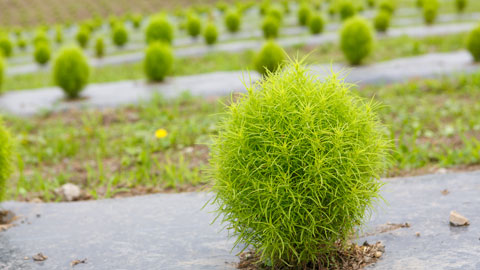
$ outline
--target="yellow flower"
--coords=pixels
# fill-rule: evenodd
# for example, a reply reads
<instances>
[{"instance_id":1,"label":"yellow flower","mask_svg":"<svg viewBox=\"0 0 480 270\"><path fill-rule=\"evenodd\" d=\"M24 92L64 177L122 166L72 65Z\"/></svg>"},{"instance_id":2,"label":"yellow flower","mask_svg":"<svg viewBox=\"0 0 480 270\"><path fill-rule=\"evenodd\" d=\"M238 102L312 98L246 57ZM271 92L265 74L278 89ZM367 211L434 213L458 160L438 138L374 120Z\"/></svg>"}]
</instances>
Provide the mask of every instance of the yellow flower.
<instances>
[{"instance_id":1,"label":"yellow flower","mask_svg":"<svg viewBox=\"0 0 480 270\"><path fill-rule=\"evenodd\" d=\"M160 139L165 137L169 134L168 133L165 129L158 129L157 131L156 129L155 136Z\"/></svg>"}]
</instances>

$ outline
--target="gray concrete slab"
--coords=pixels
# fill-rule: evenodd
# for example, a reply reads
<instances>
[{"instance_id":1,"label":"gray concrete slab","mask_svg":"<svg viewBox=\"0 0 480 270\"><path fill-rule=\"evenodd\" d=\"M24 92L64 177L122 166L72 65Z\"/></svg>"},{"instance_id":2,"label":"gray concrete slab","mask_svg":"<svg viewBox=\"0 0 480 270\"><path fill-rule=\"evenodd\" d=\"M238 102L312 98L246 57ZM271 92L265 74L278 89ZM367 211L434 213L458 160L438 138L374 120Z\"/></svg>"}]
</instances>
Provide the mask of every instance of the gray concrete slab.
<instances>
[{"instance_id":1,"label":"gray concrete slab","mask_svg":"<svg viewBox=\"0 0 480 270\"><path fill-rule=\"evenodd\" d=\"M254 81L260 78L259 74L253 71L249 73L238 71L231 72L219 72L188 76L183 76L168 78L164 83L156 84L149 84L143 81L126 81L110 83L89 85L82 94L85 99L73 102L64 102L62 91L56 87L8 92L0 96L0 110L12 114L27 116L36 114L43 111L59 111L72 108L93 107L97 108L114 107L129 104L134 104L151 99L156 93L168 98L178 97L183 91L188 91L194 96L206 97L227 95L234 91L245 91L244 82ZM336 72L343 71L346 77L346 81L361 85L366 84L377 84L399 82L415 78L421 78L460 73L467 73L477 71L480 65L473 64L472 58L468 52L461 51L452 53L438 54L430 54L414 57L393 60L360 67L348 67L343 64L321 65L312 66L312 70L321 76L329 75L331 69Z\"/></svg>"},{"instance_id":2,"label":"gray concrete slab","mask_svg":"<svg viewBox=\"0 0 480 270\"><path fill-rule=\"evenodd\" d=\"M212 208L200 209L212 194L198 193L161 194L121 199L66 203L35 204L11 202L4 203L3 207L27 218L27 222L0 233L0 269L69 269L71 260L87 258L87 264L76 265L74 269L176 269L234 269L236 248L231 254L233 239L228 239L226 231L221 231L221 224L209 225L214 216L211 212ZM387 180L381 192L387 203L378 203L376 212L367 224L365 232L372 233L387 222L412 224L409 228L402 228L357 239L360 244L366 240L370 242L382 241L386 246L385 253L377 263L368 268L377 270L432 269L440 270L454 269L479 270L480 238L480 172L464 173L426 176ZM470 219L471 226L454 228L449 225L448 219L450 210L456 210ZM33 262L31 256L40 252L49 257L45 262ZM441 195L444 189L449 189L449 195ZM422 234L418 238L416 232ZM30 259L24 260L25 255Z\"/></svg>"},{"instance_id":3,"label":"gray concrete slab","mask_svg":"<svg viewBox=\"0 0 480 270\"><path fill-rule=\"evenodd\" d=\"M470 31L476 24L471 22L465 22L461 23L442 24L430 26L415 26L396 28L391 28L387 33L378 36L379 39L402 36L421 37L435 36L452 34ZM200 56L216 52L239 52L249 50L259 50L265 41L253 38L253 40L242 40L230 42L220 43L210 47L200 44L175 49L175 57L181 57ZM283 47L290 47L298 45L318 45L338 41L338 33L334 31L325 33L320 35L302 35L305 31L301 28L294 28L289 30L289 35L278 39L277 43ZM142 51L109 56L102 59L93 58L89 59L92 66L98 67L128 63L135 63L143 60L144 54ZM36 64L32 63L31 64L11 66L7 68L6 75L12 75L30 73L49 70L49 66L45 67L41 67ZM236 35L231 35L234 40Z\"/></svg>"}]
</instances>

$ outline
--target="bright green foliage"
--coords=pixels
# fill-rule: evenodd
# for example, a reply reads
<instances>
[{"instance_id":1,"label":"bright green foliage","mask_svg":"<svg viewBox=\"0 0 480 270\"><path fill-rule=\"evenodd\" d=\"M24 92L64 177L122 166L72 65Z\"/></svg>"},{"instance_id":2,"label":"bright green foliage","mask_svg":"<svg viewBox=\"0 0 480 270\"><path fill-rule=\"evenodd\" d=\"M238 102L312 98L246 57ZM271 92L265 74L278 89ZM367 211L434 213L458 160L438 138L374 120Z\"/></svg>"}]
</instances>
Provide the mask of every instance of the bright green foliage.
<instances>
[{"instance_id":1,"label":"bright green foliage","mask_svg":"<svg viewBox=\"0 0 480 270\"><path fill-rule=\"evenodd\" d=\"M228 7L229 7L228 4L223 1L220 1L216 3L216 7L221 13L225 13L223 12L227 11Z\"/></svg>"},{"instance_id":2,"label":"bright green foliage","mask_svg":"<svg viewBox=\"0 0 480 270\"><path fill-rule=\"evenodd\" d=\"M0 93L2 92L1 89L2 91L2 86L4 77L6 66L3 54L0 53Z\"/></svg>"},{"instance_id":3,"label":"bright green foliage","mask_svg":"<svg viewBox=\"0 0 480 270\"><path fill-rule=\"evenodd\" d=\"M323 32L325 21L320 13L315 13L310 19L309 23L309 27L310 33L314 34L318 34L322 32Z\"/></svg>"},{"instance_id":4,"label":"bright green foliage","mask_svg":"<svg viewBox=\"0 0 480 270\"><path fill-rule=\"evenodd\" d=\"M95 43L95 54L97 58L102 58L104 56L105 52L105 45L104 40L102 36L98 36Z\"/></svg>"},{"instance_id":5,"label":"bright green foliage","mask_svg":"<svg viewBox=\"0 0 480 270\"><path fill-rule=\"evenodd\" d=\"M476 62L480 62L480 25L479 25L472 30L467 38L467 46L466 46L468 50L471 54Z\"/></svg>"},{"instance_id":6,"label":"bright green foliage","mask_svg":"<svg viewBox=\"0 0 480 270\"><path fill-rule=\"evenodd\" d=\"M57 25L55 29L55 41L57 44L61 44L63 41L63 30L61 25Z\"/></svg>"},{"instance_id":7,"label":"bright green foliage","mask_svg":"<svg viewBox=\"0 0 480 270\"><path fill-rule=\"evenodd\" d=\"M376 1L374 0L367 0L367 4L369 8L371 8L375 7Z\"/></svg>"},{"instance_id":8,"label":"bright green foliage","mask_svg":"<svg viewBox=\"0 0 480 270\"><path fill-rule=\"evenodd\" d=\"M47 64L51 57L51 52L49 44L44 42L42 42L35 45L34 56L34 58L37 63L41 65L43 65Z\"/></svg>"},{"instance_id":9,"label":"bright green foliage","mask_svg":"<svg viewBox=\"0 0 480 270\"><path fill-rule=\"evenodd\" d=\"M13 44L10 38L6 35L1 35L0 33L0 53L4 55L2 56L9 57L12 55L13 51Z\"/></svg>"},{"instance_id":10,"label":"bright green foliage","mask_svg":"<svg viewBox=\"0 0 480 270\"><path fill-rule=\"evenodd\" d=\"M258 54L254 57L254 66L257 71L263 75L266 75L271 72L275 72L281 65L285 61L286 57L286 53L281 47L271 40L265 43Z\"/></svg>"},{"instance_id":11,"label":"bright green foliage","mask_svg":"<svg viewBox=\"0 0 480 270\"><path fill-rule=\"evenodd\" d=\"M18 39L17 44L18 48L22 49L22 50L26 49L27 45L27 41L23 38L22 37Z\"/></svg>"},{"instance_id":12,"label":"bright green foliage","mask_svg":"<svg viewBox=\"0 0 480 270\"><path fill-rule=\"evenodd\" d=\"M458 12L460 13L464 12L465 9L467 4L467 0L455 0L455 5Z\"/></svg>"},{"instance_id":13,"label":"bright green foliage","mask_svg":"<svg viewBox=\"0 0 480 270\"><path fill-rule=\"evenodd\" d=\"M345 56L352 65L357 65L361 64L362 60L370 54L373 48L374 38L374 34L368 21L363 18L359 17L354 17L347 20L344 24L341 30L340 35L340 43L341 49Z\"/></svg>"},{"instance_id":14,"label":"bright green foliage","mask_svg":"<svg viewBox=\"0 0 480 270\"><path fill-rule=\"evenodd\" d=\"M132 16L131 19L132 24L135 29L139 29L141 26L143 19L143 18L141 14L136 14Z\"/></svg>"},{"instance_id":15,"label":"bright green foliage","mask_svg":"<svg viewBox=\"0 0 480 270\"><path fill-rule=\"evenodd\" d=\"M423 15L425 23L429 25L434 23L435 20L438 14L438 10L439 6L438 0L423 0Z\"/></svg>"},{"instance_id":16,"label":"bright green foliage","mask_svg":"<svg viewBox=\"0 0 480 270\"><path fill-rule=\"evenodd\" d=\"M214 137L211 154L212 177L215 181L212 190L217 194L212 202L217 208L218 217L232 229L232 234L237 237L236 244L244 243L259 252L262 260L270 263L276 269L298 269L319 269L329 261L331 252L347 242L355 232L357 226L363 224L374 203L378 200L382 182L378 180L388 166L390 143L377 114L378 104L361 98L350 90L350 86L334 75L326 78L318 77L298 63L291 63L282 70L247 88L247 92L229 107L225 117L219 124L218 135Z\"/></svg>"},{"instance_id":17,"label":"bright green foliage","mask_svg":"<svg viewBox=\"0 0 480 270\"><path fill-rule=\"evenodd\" d=\"M204 38L207 45L212 45L215 43L216 43L218 37L218 33L216 25L212 22L211 22L207 24L204 31Z\"/></svg>"},{"instance_id":18,"label":"bright green foliage","mask_svg":"<svg viewBox=\"0 0 480 270\"><path fill-rule=\"evenodd\" d=\"M7 181L13 171L13 150L14 152L13 144L13 140L10 135L8 131L4 126L3 122L0 118L0 202L3 201L7 186ZM1 59L0 61L0 67L1 65ZM1 86L1 80L0 83Z\"/></svg>"},{"instance_id":19,"label":"bright green foliage","mask_svg":"<svg viewBox=\"0 0 480 270\"><path fill-rule=\"evenodd\" d=\"M423 6L423 0L416 0L416 7L418 8L422 8Z\"/></svg>"},{"instance_id":20,"label":"bright green foliage","mask_svg":"<svg viewBox=\"0 0 480 270\"><path fill-rule=\"evenodd\" d=\"M393 14L395 11L396 6L395 5L395 1L393 0L382 0L384 1L380 2L379 7L380 10L384 10L390 13L391 14Z\"/></svg>"},{"instance_id":21,"label":"bright green foliage","mask_svg":"<svg viewBox=\"0 0 480 270\"><path fill-rule=\"evenodd\" d=\"M54 82L55 82L57 86L61 87L68 98L72 99L77 98L86 85L87 85L90 71L89 65L86 57L80 48L71 46L73 47L66 47L61 49L55 61L53 69Z\"/></svg>"},{"instance_id":22,"label":"bright green foliage","mask_svg":"<svg viewBox=\"0 0 480 270\"><path fill-rule=\"evenodd\" d=\"M384 10L379 10L377 14L374 19L374 25L375 29L379 32L386 32L390 24L391 16L392 15L388 12Z\"/></svg>"},{"instance_id":23,"label":"bright green foliage","mask_svg":"<svg viewBox=\"0 0 480 270\"><path fill-rule=\"evenodd\" d=\"M144 67L144 71L147 77L150 81L154 81L158 82L163 81L167 74L171 71L173 64L174 58L173 53L171 47L167 44L159 42L156 42L149 45L145 52Z\"/></svg>"},{"instance_id":24,"label":"bright green foliage","mask_svg":"<svg viewBox=\"0 0 480 270\"><path fill-rule=\"evenodd\" d=\"M112 38L113 43L118 47L123 47L128 41L128 32L123 23L117 23L114 27L113 29Z\"/></svg>"},{"instance_id":25,"label":"bright green foliage","mask_svg":"<svg viewBox=\"0 0 480 270\"><path fill-rule=\"evenodd\" d=\"M200 35L202 30L201 27L201 22L200 18L196 15L195 14L191 14L187 16L186 27L188 33L191 37L196 38Z\"/></svg>"},{"instance_id":26,"label":"bright green foliage","mask_svg":"<svg viewBox=\"0 0 480 270\"><path fill-rule=\"evenodd\" d=\"M289 0L282 0L281 2L282 8L283 6L284 13L289 14L291 10L290 5L290 4Z\"/></svg>"},{"instance_id":27,"label":"bright green foliage","mask_svg":"<svg viewBox=\"0 0 480 270\"><path fill-rule=\"evenodd\" d=\"M33 45L35 46L40 43L50 43L50 41L48 37L46 32L44 30L40 29L38 29L35 34L34 38L33 39Z\"/></svg>"},{"instance_id":28,"label":"bright green foliage","mask_svg":"<svg viewBox=\"0 0 480 270\"><path fill-rule=\"evenodd\" d=\"M80 27L75 36L77 43L81 46L79 47L85 48L89 45L88 44L90 37L90 31L85 27Z\"/></svg>"},{"instance_id":29,"label":"bright green foliage","mask_svg":"<svg viewBox=\"0 0 480 270\"><path fill-rule=\"evenodd\" d=\"M174 36L174 29L172 24L168 20L165 16L158 15L152 18L149 23L146 29L146 39L147 43L155 42L158 41L167 43L172 44Z\"/></svg>"},{"instance_id":30,"label":"bright green foliage","mask_svg":"<svg viewBox=\"0 0 480 270\"><path fill-rule=\"evenodd\" d=\"M229 10L226 14L224 19L227 30L231 33L235 33L239 31L241 22L241 16L238 11L233 10Z\"/></svg>"},{"instance_id":31,"label":"bright green foliage","mask_svg":"<svg viewBox=\"0 0 480 270\"><path fill-rule=\"evenodd\" d=\"M339 5L339 10L340 16L342 20L345 20L355 15L356 12L354 4L351 0L342 0Z\"/></svg>"},{"instance_id":32,"label":"bright green foliage","mask_svg":"<svg viewBox=\"0 0 480 270\"><path fill-rule=\"evenodd\" d=\"M267 14L267 12L269 9L271 5L271 1L269 0L263 0L259 5L259 11L261 16L262 14L262 16Z\"/></svg>"},{"instance_id":33,"label":"bright green foliage","mask_svg":"<svg viewBox=\"0 0 480 270\"><path fill-rule=\"evenodd\" d=\"M276 5L273 5L273 6L269 8L267 14L265 15L270 16L276 18L280 24L283 20L283 15L282 8Z\"/></svg>"},{"instance_id":34,"label":"bright green foliage","mask_svg":"<svg viewBox=\"0 0 480 270\"><path fill-rule=\"evenodd\" d=\"M280 28L278 19L272 16L269 15L265 17L262 23L262 28L263 34L266 39L279 37L278 36L279 28Z\"/></svg>"},{"instance_id":35,"label":"bright green foliage","mask_svg":"<svg viewBox=\"0 0 480 270\"><path fill-rule=\"evenodd\" d=\"M311 14L311 8L310 6L306 4L302 4L299 8L297 12L297 17L299 25L304 26L306 26L310 18Z\"/></svg>"}]
</instances>

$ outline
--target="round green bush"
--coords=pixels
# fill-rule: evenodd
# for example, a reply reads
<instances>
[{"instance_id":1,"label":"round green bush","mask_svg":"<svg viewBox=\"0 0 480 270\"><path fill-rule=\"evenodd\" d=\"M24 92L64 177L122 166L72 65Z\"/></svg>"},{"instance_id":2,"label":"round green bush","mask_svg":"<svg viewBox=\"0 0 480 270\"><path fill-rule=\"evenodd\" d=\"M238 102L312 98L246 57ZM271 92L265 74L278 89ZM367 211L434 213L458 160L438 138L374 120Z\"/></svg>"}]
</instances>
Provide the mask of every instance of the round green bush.
<instances>
[{"instance_id":1,"label":"round green bush","mask_svg":"<svg viewBox=\"0 0 480 270\"><path fill-rule=\"evenodd\" d=\"M231 33L235 33L239 31L241 22L241 18L240 13L234 10L229 10L226 14L224 19L227 30Z\"/></svg>"},{"instance_id":2,"label":"round green bush","mask_svg":"<svg viewBox=\"0 0 480 270\"><path fill-rule=\"evenodd\" d=\"M430 25L434 23L438 14L438 12L439 4L437 0L424 0L423 5L423 14L424 20L427 25Z\"/></svg>"},{"instance_id":3,"label":"round green bush","mask_svg":"<svg viewBox=\"0 0 480 270\"><path fill-rule=\"evenodd\" d=\"M207 24L204 31L204 38L207 45L212 45L216 43L218 37L218 33L216 25L213 23L211 22Z\"/></svg>"},{"instance_id":4,"label":"round green bush","mask_svg":"<svg viewBox=\"0 0 480 270\"><path fill-rule=\"evenodd\" d=\"M266 75L270 72L274 72L278 70L281 66L281 64L285 61L286 57L285 52L281 47L271 40L265 43L254 59L254 65L255 69L262 75Z\"/></svg>"},{"instance_id":5,"label":"round green bush","mask_svg":"<svg viewBox=\"0 0 480 270\"><path fill-rule=\"evenodd\" d=\"M201 22L200 18L197 15L191 14L188 17L187 15L186 28L188 33L191 37L196 38L200 35L202 30L201 27Z\"/></svg>"},{"instance_id":6,"label":"round green bush","mask_svg":"<svg viewBox=\"0 0 480 270\"><path fill-rule=\"evenodd\" d=\"M223 1L220 1L216 3L216 7L220 13L225 13L227 10L229 6L228 5L228 4Z\"/></svg>"},{"instance_id":7,"label":"round green bush","mask_svg":"<svg viewBox=\"0 0 480 270\"><path fill-rule=\"evenodd\" d=\"M374 8L376 4L376 1L374 0L367 0L367 4L369 8Z\"/></svg>"},{"instance_id":8,"label":"round green bush","mask_svg":"<svg viewBox=\"0 0 480 270\"><path fill-rule=\"evenodd\" d=\"M480 62L480 25L479 25L472 30L467 37L466 46L468 50L471 54L476 62Z\"/></svg>"},{"instance_id":9,"label":"round green bush","mask_svg":"<svg viewBox=\"0 0 480 270\"><path fill-rule=\"evenodd\" d=\"M423 0L416 0L416 7L418 8L422 8L423 6Z\"/></svg>"},{"instance_id":10,"label":"round green bush","mask_svg":"<svg viewBox=\"0 0 480 270\"><path fill-rule=\"evenodd\" d=\"M95 42L95 54L97 58L102 58L104 56L105 52L105 45L104 40L102 36L98 36Z\"/></svg>"},{"instance_id":11,"label":"round green bush","mask_svg":"<svg viewBox=\"0 0 480 270\"><path fill-rule=\"evenodd\" d=\"M310 6L306 4L302 4L299 8L297 12L297 17L299 25L304 26L306 26L310 18L311 14L311 10Z\"/></svg>"},{"instance_id":12,"label":"round green bush","mask_svg":"<svg viewBox=\"0 0 480 270\"><path fill-rule=\"evenodd\" d=\"M1 89L2 91L2 86L4 77L6 66L3 54L1 52L0 54L0 93L2 92Z\"/></svg>"},{"instance_id":13,"label":"round green bush","mask_svg":"<svg viewBox=\"0 0 480 270\"><path fill-rule=\"evenodd\" d=\"M147 43L149 43L158 41L167 43L172 44L174 36L174 29L171 23L163 16L156 16L151 19L146 29L146 39Z\"/></svg>"},{"instance_id":14,"label":"round green bush","mask_svg":"<svg viewBox=\"0 0 480 270\"><path fill-rule=\"evenodd\" d=\"M457 12L461 13L464 12L465 9L467 4L467 0L456 0L455 3L455 7L456 5Z\"/></svg>"},{"instance_id":15,"label":"round green bush","mask_svg":"<svg viewBox=\"0 0 480 270\"><path fill-rule=\"evenodd\" d=\"M45 43L49 44L50 42L50 41L47 34L44 30L38 29L40 30L37 30L34 36L33 41L33 45L36 46L40 43Z\"/></svg>"},{"instance_id":16,"label":"round green bush","mask_svg":"<svg viewBox=\"0 0 480 270\"><path fill-rule=\"evenodd\" d=\"M57 44L61 44L63 41L63 30L61 26L59 25L57 25L55 29L55 41Z\"/></svg>"},{"instance_id":17,"label":"round green bush","mask_svg":"<svg viewBox=\"0 0 480 270\"><path fill-rule=\"evenodd\" d=\"M154 81L158 82L163 81L166 76L170 71L173 65L174 58L173 53L171 47L167 44L159 42L156 42L149 45L145 52L144 67L144 71L147 77L150 81Z\"/></svg>"},{"instance_id":18,"label":"round green bush","mask_svg":"<svg viewBox=\"0 0 480 270\"><path fill-rule=\"evenodd\" d=\"M359 17L354 17L349 19L344 23L340 32L340 43L341 49L348 61L353 65L357 65L361 64L362 60L370 54L373 48L374 38L374 34L372 29L369 23L366 19Z\"/></svg>"},{"instance_id":19,"label":"round green bush","mask_svg":"<svg viewBox=\"0 0 480 270\"><path fill-rule=\"evenodd\" d=\"M88 82L90 70L87 59L82 50L77 47L74 46L70 47L66 47L61 49L55 60L53 70L54 81L57 86L61 87L68 98L72 99L77 98Z\"/></svg>"},{"instance_id":20,"label":"round green bush","mask_svg":"<svg viewBox=\"0 0 480 270\"><path fill-rule=\"evenodd\" d=\"M266 16L263 21L262 24L262 28L263 34L266 39L272 38L276 38L278 35L279 30L280 26L279 27L279 22L276 17L270 16Z\"/></svg>"},{"instance_id":21,"label":"round green bush","mask_svg":"<svg viewBox=\"0 0 480 270\"><path fill-rule=\"evenodd\" d=\"M142 24L143 18L141 14L136 14L132 16L131 19L132 24L135 29L139 29L140 28Z\"/></svg>"},{"instance_id":22,"label":"round green bush","mask_svg":"<svg viewBox=\"0 0 480 270\"><path fill-rule=\"evenodd\" d=\"M281 7L277 6L278 5L273 5L273 6L269 8L267 14L265 15L270 16L276 18L280 24L283 20L283 13Z\"/></svg>"},{"instance_id":23,"label":"round green bush","mask_svg":"<svg viewBox=\"0 0 480 270\"><path fill-rule=\"evenodd\" d=\"M375 29L379 32L386 32L390 24L391 14L388 12L383 10L379 10L377 14L374 19L374 25Z\"/></svg>"},{"instance_id":24,"label":"round green bush","mask_svg":"<svg viewBox=\"0 0 480 270\"><path fill-rule=\"evenodd\" d=\"M34 55L34 59L38 64L43 65L47 64L50 59L51 55L51 52L49 44L47 43L41 42L43 43L39 43L35 46Z\"/></svg>"},{"instance_id":25,"label":"round green bush","mask_svg":"<svg viewBox=\"0 0 480 270\"><path fill-rule=\"evenodd\" d=\"M7 181L11 175L13 171L13 153L14 149L13 144L13 139L8 131L4 126L3 122L0 117L0 201L3 201L6 193Z\"/></svg>"},{"instance_id":26,"label":"round green bush","mask_svg":"<svg viewBox=\"0 0 480 270\"><path fill-rule=\"evenodd\" d=\"M80 46L81 48L85 48L89 45L88 44L90 37L90 31L85 27L80 27L75 36L77 42Z\"/></svg>"},{"instance_id":27,"label":"round green bush","mask_svg":"<svg viewBox=\"0 0 480 270\"><path fill-rule=\"evenodd\" d=\"M112 36L112 40L114 44L118 47L123 47L128 41L128 32L123 23L116 23L118 24L114 26Z\"/></svg>"},{"instance_id":28,"label":"round green bush","mask_svg":"<svg viewBox=\"0 0 480 270\"><path fill-rule=\"evenodd\" d=\"M1 37L0 35L0 53L2 53L4 57L9 57L12 55L13 51L13 44L10 38L6 35L2 35Z\"/></svg>"},{"instance_id":29,"label":"round green bush","mask_svg":"<svg viewBox=\"0 0 480 270\"><path fill-rule=\"evenodd\" d=\"M334 251L345 246L357 227L364 223L373 205L380 198L379 191L383 183L378 180L388 165L390 146L388 138L376 112L379 105L363 99L349 89L350 85L334 75L327 78L317 76L297 62L283 67L283 71L274 74L247 88L247 92L228 108L226 115L218 125L218 133L214 138L211 150L211 176L215 182L211 190L216 194L212 202L216 207L218 218L230 228L233 236L238 238L236 243L252 246L273 269L302 269L321 269Z\"/></svg>"},{"instance_id":30,"label":"round green bush","mask_svg":"<svg viewBox=\"0 0 480 270\"><path fill-rule=\"evenodd\" d=\"M394 14L395 10L395 2L391 0L382 0L384 1L380 2L379 7L380 10L384 10L390 13L390 14Z\"/></svg>"},{"instance_id":31,"label":"round green bush","mask_svg":"<svg viewBox=\"0 0 480 270\"><path fill-rule=\"evenodd\" d=\"M345 20L355 15L356 11L355 7L352 1L348 0L344 0L340 2L339 7L339 11L341 20Z\"/></svg>"},{"instance_id":32,"label":"round green bush","mask_svg":"<svg viewBox=\"0 0 480 270\"><path fill-rule=\"evenodd\" d=\"M312 15L309 22L309 27L310 33L315 34L319 34L323 32L325 21L320 13L315 13L317 14Z\"/></svg>"},{"instance_id":33,"label":"round green bush","mask_svg":"<svg viewBox=\"0 0 480 270\"><path fill-rule=\"evenodd\" d=\"M22 38L19 38L17 42L18 49L19 48L23 50L25 50L27 46L27 42L26 39Z\"/></svg>"}]
</instances>

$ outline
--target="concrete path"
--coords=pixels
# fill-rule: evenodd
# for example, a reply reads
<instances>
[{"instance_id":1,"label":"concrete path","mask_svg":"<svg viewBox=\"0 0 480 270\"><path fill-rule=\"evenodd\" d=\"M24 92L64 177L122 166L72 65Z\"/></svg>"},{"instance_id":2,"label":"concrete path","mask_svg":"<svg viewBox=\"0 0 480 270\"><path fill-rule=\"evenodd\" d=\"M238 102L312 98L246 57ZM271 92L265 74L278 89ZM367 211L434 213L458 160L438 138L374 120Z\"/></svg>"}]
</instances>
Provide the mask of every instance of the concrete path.
<instances>
[{"instance_id":1,"label":"concrete path","mask_svg":"<svg viewBox=\"0 0 480 270\"><path fill-rule=\"evenodd\" d=\"M86 98L79 101L71 102L64 101L63 91L56 87L8 92L0 96L0 109L6 113L27 116L36 114L45 111L60 111L73 108L90 107L98 108L113 107L129 104L134 104L151 99L154 95L159 94L167 98L175 98L185 91L189 92L194 96L208 97L213 96L225 96L231 93L245 90L243 81L257 80L260 76L255 72L248 73L237 71L230 72L219 72L189 76L184 76L168 78L163 84L148 84L143 81L126 81L111 83L89 85L82 94ZM474 72L480 66L474 65L471 55L464 51L440 54L430 54L378 63L366 66L354 67L347 67L341 64L312 66L312 70L321 76L326 76L330 74L330 67L336 72L343 71L346 76L346 81L361 85L366 84L379 84L405 81L414 78L421 78L460 73Z\"/></svg>"},{"instance_id":2,"label":"concrete path","mask_svg":"<svg viewBox=\"0 0 480 270\"><path fill-rule=\"evenodd\" d=\"M385 34L377 36L381 39L393 37L397 37L405 35L413 37L422 37L446 35L470 31L476 24L470 22L466 23L460 23L439 25L427 26L416 26L400 28L392 28ZM218 44L212 47L204 46L195 46L180 48L176 48L175 53L175 57L181 57L200 56L216 52L239 52L249 50L259 50L265 41L261 40L243 40L234 42ZM327 32L320 35L289 36L277 39L277 43L283 47L292 47L296 45L318 45L338 41L338 32ZM141 61L144 56L143 52L130 53L111 56L100 59L92 58L90 61L92 66L99 67L110 65L115 65L127 63L133 63ZM7 67L6 74L10 75L30 73L41 71L48 71L49 67L40 67L36 64L30 64ZM291 31L301 31L301 28L296 28Z\"/></svg>"},{"instance_id":3,"label":"concrete path","mask_svg":"<svg viewBox=\"0 0 480 270\"><path fill-rule=\"evenodd\" d=\"M5 270L44 269L70 269L70 261L87 258L86 264L79 264L73 269L113 269L134 270L138 269L197 270L235 269L237 248L231 253L233 239L228 239L226 231L221 231L221 225L217 223L210 225L213 219L212 208L200 209L212 194L198 193L162 194L121 199L66 203L35 204L8 202L2 206L26 218L26 222L0 233L0 268ZM378 270L431 269L441 270L454 269L472 270L480 268L478 257L480 253L480 217L478 207L480 203L480 172L439 175L387 180L382 192L386 202L378 205L376 212L365 228L365 233L374 235L357 239L358 243L382 241L386 247L385 253L377 263L368 268ZM450 210L455 210L470 219L471 225L467 227L451 227L448 222ZM412 226L381 233L377 231L388 222L401 224L407 222ZM34 262L31 257L40 252L49 257L45 262ZM448 189L449 195L441 195L443 189Z\"/></svg>"}]
</instances>

